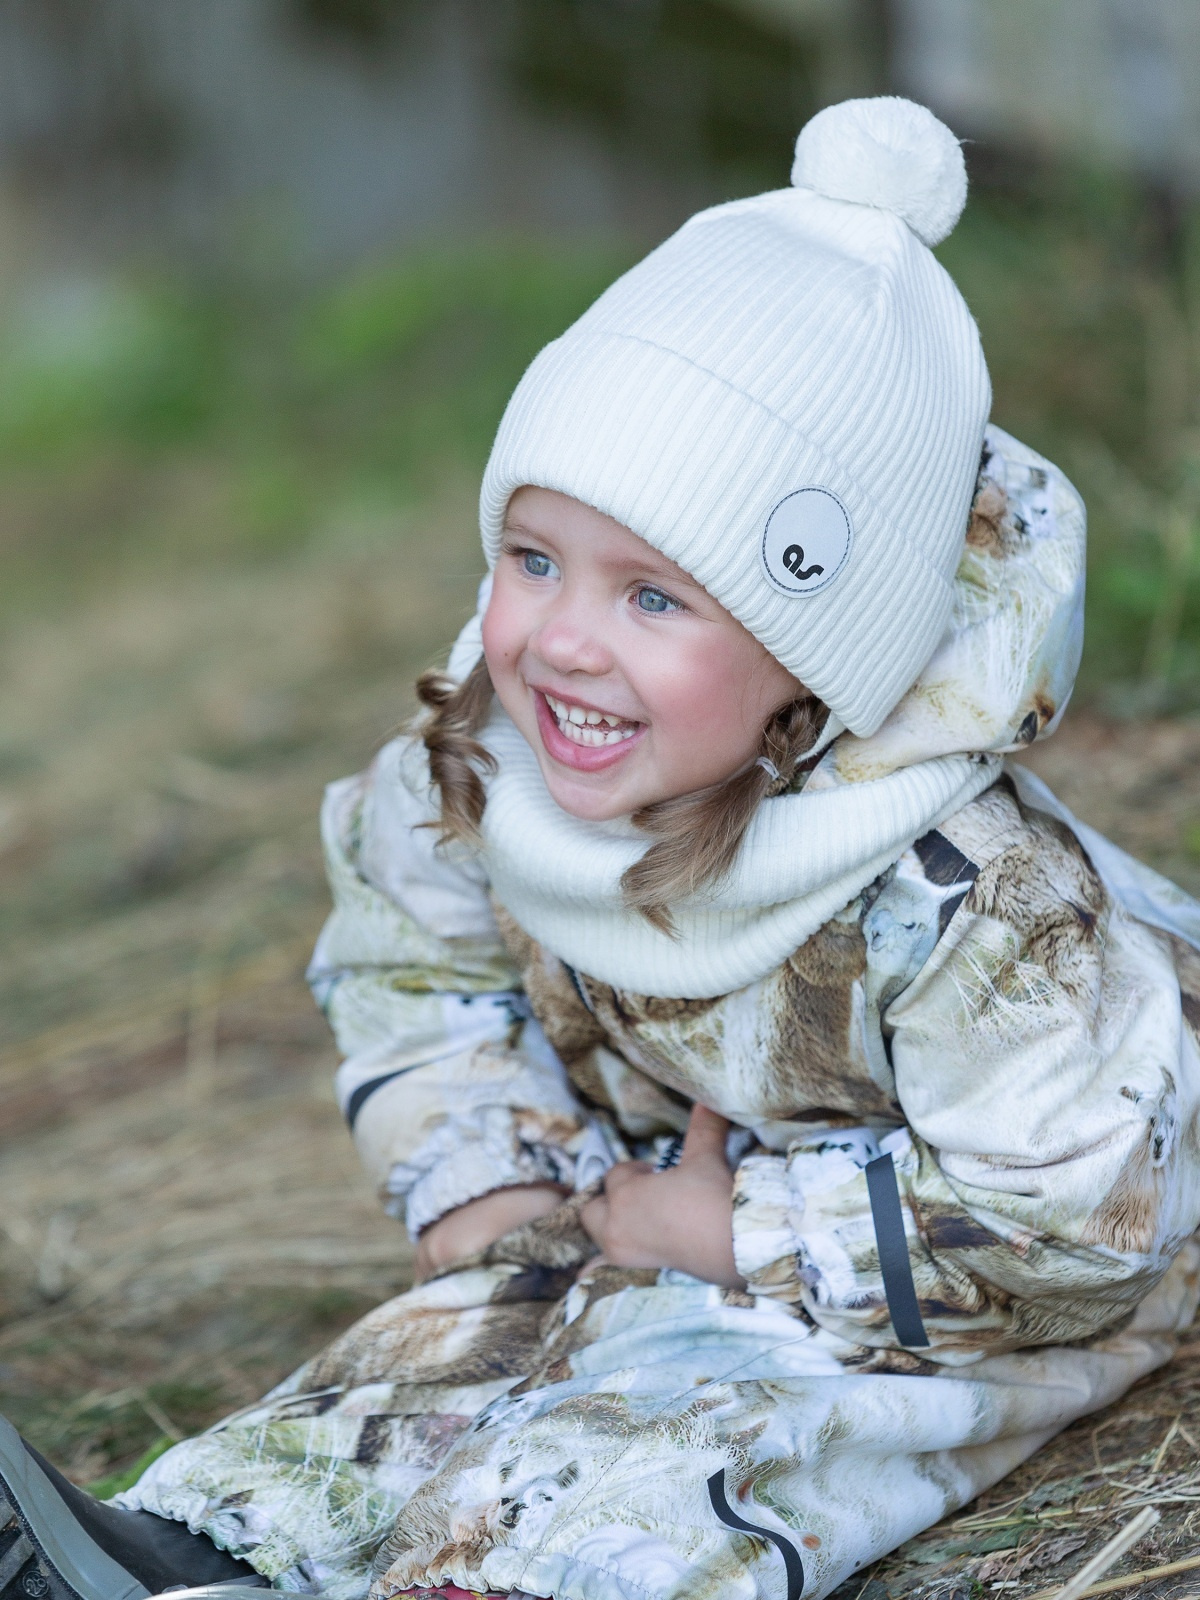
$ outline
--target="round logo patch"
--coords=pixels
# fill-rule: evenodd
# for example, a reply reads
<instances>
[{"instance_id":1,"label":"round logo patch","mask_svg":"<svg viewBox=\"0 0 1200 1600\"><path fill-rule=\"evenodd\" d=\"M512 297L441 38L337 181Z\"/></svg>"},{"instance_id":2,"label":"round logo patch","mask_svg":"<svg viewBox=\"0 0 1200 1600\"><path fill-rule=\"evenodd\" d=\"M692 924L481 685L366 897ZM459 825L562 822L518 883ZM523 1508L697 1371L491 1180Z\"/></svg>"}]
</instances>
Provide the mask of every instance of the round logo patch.
<instances>
[{"instance_id":1,"label":"round logo patch","mask_svg":"<svg viewBox=\"0 0 1200 1600\"><path fill-rule=\"evenodd\" d=\"M825 589L838 575L848 559L852 542L851 520L841 501L829 490L814 486L793 491L776 505L767 519L760 550L766 579L780 592L795 597L810 595Z\"/></svg>"}]
</instances>

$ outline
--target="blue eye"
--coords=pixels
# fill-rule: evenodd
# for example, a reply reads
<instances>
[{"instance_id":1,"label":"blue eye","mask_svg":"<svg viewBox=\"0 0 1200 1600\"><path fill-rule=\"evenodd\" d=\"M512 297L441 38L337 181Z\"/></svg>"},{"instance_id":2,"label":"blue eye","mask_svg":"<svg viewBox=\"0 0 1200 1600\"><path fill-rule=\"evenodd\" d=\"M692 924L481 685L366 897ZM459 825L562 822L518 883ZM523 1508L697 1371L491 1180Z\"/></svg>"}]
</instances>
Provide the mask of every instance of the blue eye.
<instances>
[{"instance_id":1,"label":"blue eye","mask_svg":"<svg viewBox=\"0 0 1200 1600\"><path fill-rule=\"evenodd\" d=\"M672 610L681 609L679 603L655 588L645 587L638 590L635 598L637 606L644 611L653 614L663 614Z\"/></svg>"},{"instance_id":2,"label":"blue eye","mask_svg":"<svg viewBox=\"0 0 1200 1600\"><path fill-rule=\"evenodd\" d=\"M535 577L544 577L549 576L556 570L553 562L543 554L532 550L522 552L522 562L523 570L528 574Z\"/></svg>"}]
</instances>

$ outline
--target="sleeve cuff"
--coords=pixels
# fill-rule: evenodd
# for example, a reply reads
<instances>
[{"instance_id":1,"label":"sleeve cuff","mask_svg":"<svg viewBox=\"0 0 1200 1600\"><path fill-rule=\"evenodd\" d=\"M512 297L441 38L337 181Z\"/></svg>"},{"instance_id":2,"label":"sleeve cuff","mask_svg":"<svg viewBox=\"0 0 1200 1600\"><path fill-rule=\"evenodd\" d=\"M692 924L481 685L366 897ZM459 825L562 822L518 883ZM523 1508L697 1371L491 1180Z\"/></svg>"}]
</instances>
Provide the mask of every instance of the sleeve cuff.
<instances>
[{"instance_id":1,"label":"sleeve cuff","mask_svg":"<svg viewBox=\"0 0 1200 1600\"><path fill-rule=\"evenodd\" d=\"M462 1121L448 1118L407 1162L393 1164L385 1185L385 1209L394 1216L403 1217L412 1239L449 1212L498 1189L540 1183L555 1183L572 1190L575 1183L577 1134L561 1144L544 1141L544 1129L526 1126L528 1119L508 1107L491 1107Z\"/></svg>"}]
</instances>

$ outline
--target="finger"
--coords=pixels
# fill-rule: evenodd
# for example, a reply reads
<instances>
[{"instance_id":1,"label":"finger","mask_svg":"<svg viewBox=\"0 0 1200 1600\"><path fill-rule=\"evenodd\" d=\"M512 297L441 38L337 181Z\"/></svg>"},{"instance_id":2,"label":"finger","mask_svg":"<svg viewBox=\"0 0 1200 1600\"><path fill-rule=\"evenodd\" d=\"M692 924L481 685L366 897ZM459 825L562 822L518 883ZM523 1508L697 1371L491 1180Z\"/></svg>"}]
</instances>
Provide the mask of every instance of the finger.
<instances>
[{"instance_id":1,"label":"finger","mask_svg":"<svg viewBox=\"0 0 1200 1600\"><path fill-rule=\"evenodd\" d=\"M679 1164L688 1161L716 1158L726 1165L725 1141L731 1126L730 1121L704 1105L696 1103L691 1113Z\"/></svg>"},{"instance_id":2,"label":"finger","mask_svg":"<svg viewBox=\"0 0 1200 1600\"><path fill-rule=\"evenodd\" d=\"M604 1194L613 1196L631 1181L653 1172L651 1164L643 1161L627 1161L619 1163L608 1169L604 1178Z\"/></svg>"}]
</instances>

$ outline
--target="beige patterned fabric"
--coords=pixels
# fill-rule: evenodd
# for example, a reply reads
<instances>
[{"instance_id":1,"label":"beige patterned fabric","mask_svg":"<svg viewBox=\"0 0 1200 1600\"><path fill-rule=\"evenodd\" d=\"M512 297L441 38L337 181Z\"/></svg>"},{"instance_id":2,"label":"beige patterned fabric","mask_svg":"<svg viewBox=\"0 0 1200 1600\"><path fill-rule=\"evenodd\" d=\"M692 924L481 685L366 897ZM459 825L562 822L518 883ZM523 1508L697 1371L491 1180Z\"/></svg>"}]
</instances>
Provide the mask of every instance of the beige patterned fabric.
<instances>
[{"instance_id":1,"label":"beige patterned fabric","mask_svg":"<svg viewBox=\"0 0 1200 1600\"><path fill-rule=\"evenodd\" d=\"M1063 824L1022 806L1004 779L909 853L767 979L714 1001L667 1002L612 989L566 968L501 914L487 935L458 908L458 932L436 939L361 874L368 780L338 791L331 874L360 944L322 989L348 1059L340 1088L361 1148L390 1205L418 1228L470 1195L530 1178L587 1179L623 1153L647 1154L682 1129L694 1098L723 1110L745 1129L736 1175L735 1245L749 1293L724 1292L678 1274L585 1269L592 1249L574 1223L574 1204L492 1248L487 1259L385 1304L258 1406L166 1454L121 1501L185 1520L252 1561L280 1586L358 1600L375 1572L377 1595L440 1580L582 1600L705 1594L785 1600L788 1574L776 1544L724 1525L711 1502L715 1474L738 1516L793 1541L811 1598L980 1490L1076 1416L1106 1403L1165 1358L1196 1305L1197 1164L1193 1145L1200 1085L1200 957L1116 907ZM931 1346L919 1354L897 1346L884 1293L862 1166L884 1143L896 1162L916 1291Z\"/></svg>"},{"instance_id":2,"label":"beige patterned fabric","mask_svg":"<svg viewBox=\"0 0 1200 1600\"><path fill-rule=\"evenodd\" d=\"M1196 912L1179 895L1158 909L1150 876L1123 901L1117 851L1101 872L1066 818L1008 774L917 839L798 948L744 985L703 999L641 994L568 966L494 901L483 862L464 850L436 848L415 752L403 741L384 749L369 773L331 788L323 821L335 909L318 946L311 977L344 1053L338 1099L385 1204L416 1235L458 1204L501 1187L552 1178L577 1196L442 1277L382 1305L257 1405L163 1455L120 1503L189 1522L287 1588L352 1600L440 1582L580 1600L818 1600L854 1571L979 1492L1076 1417L1107 1403L1168 1356L1196 1309L1200 1194L1200 955L1178 932ZM698 1100L731 1118L735 1253L747 1290L725 1291L678 1273L601 1266L576 1219L582 1197L614 1160L668 1151ZM1029 671L967 671L988 637L1018 655L1018 633L977 627L990 602L983 590L942 658L870 748L838 740L810 781L836 786L928 748L961 749L969 687L992 719L992 743L1053 723L1056 706L1031 707L1047 632L1067 616L1051 604L1024 644ZM881 1153L891 1155L913 1289L929 1345L902 1345L892 1324L866 1170ZM983 481L968 566L1022 542L1046 483L1011 462Z\"/></svg>"}]
</instances>

